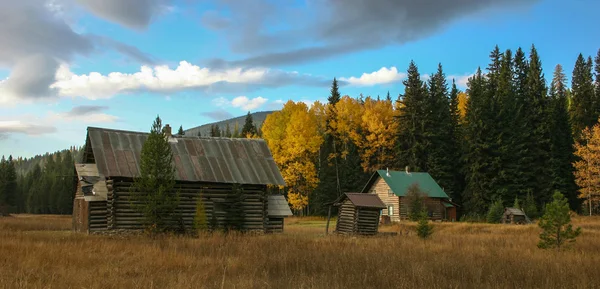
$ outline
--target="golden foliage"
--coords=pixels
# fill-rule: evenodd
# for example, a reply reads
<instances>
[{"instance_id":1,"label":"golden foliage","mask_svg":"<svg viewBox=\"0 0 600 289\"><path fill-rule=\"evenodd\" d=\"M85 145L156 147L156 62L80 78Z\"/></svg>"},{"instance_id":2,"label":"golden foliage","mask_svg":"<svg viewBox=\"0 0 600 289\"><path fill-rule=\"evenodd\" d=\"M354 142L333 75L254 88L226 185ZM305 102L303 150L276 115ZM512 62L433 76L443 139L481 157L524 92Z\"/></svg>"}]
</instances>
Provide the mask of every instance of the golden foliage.
<instances>
[{"instance_id":1,"label":"golden foliage","mask_svg":"<svg viewBox=\"0 0 600 289\"><path fill-rule=\"evenodd\" d=\"M365 171L370 171L378 169L390 164L393 160L394 154L391 153L395 147L396 137L397 123L394 119L395 111L392 102L387 100L377 100L367 97L364 101L364 105L357 100L345 95L336 105L334 109L334 118L331 123L332 133L338 137L342 142L341 157L345 157L348 153L348 145L351 141L358 147L362 161L361 164Z\"/></svg>"},{"instance_id":2,"label":"golden foliage","mask_svg":"<svg viewBox=\"0 0 600 289\"><path fill-rule=\"evenodd\" d=\"M302 210L308 203L308 195L317 187L318 179L314 162L323 140L320 130L324 132L324 107L319 104L309 110L307 105L302 102L294 102L290 100L286 103L281 111L268 115L263 125L263 137L267 143L286 183L288 190L288 200L295 210Z\"/></svg>"},{"instance_id":3,"label":"golden foliage","mask_svg":"<svg viewBox=\"0 0 600 289\"><path fill-rule=\"evenodd\" d=\"M592 207L598 207L600 200L597 193L600 192L600 124L596 124L592 129L586 128L582 133L582 143L575 143L575 155L579 157L580 160L574 162L576 182L580 189L580 193L579 198L585 199L585 203L589 206L589 201L591 198ZM590 194L592 195L590 199Z\"/></svg>"},{"instance_id":4,"label":"golden foliage","mask_svg":"<svg viewBox=\"0 0 600 289\"><path fill-rule=\"evenodd\" d=\"M464 92L460 92L458 95L458 107L461 120L464 120L466 114L468 98L467 94Z\"/></svg>"}]
</instances>

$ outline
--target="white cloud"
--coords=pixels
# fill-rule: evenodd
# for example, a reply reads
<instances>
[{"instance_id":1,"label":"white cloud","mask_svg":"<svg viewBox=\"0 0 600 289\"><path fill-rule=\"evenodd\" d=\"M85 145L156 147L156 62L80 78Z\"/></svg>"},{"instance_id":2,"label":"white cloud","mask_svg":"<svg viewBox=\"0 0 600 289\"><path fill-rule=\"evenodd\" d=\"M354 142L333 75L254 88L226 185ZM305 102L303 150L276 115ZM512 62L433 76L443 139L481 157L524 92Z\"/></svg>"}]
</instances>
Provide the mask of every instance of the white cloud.
<instances>
[{"instance_id":1,"label":"white cloud","mask_svg":"<svg viewBox=\"0 0 600 289\"><path fill-rule=\"evenodd\" d=\"M243 108L245 110L253 110L261 106L269 100L260 96L255 98L251 99L245 96L238 96L231 101L232 106L235 107Z\"/></svg>"},{"instance_id":2,"label":"white cloud","mask_svg":"<svg viewBox=\"0 0 600 289\"><path fill-rule=\"evenodd\" d=\"M455 79L456 85L459 87L465 88L467 87L468 79L474 75L475 74L467 74L463 75L449 75L447 78L451 84L452 79Z\"/></svg>"},{"instance_id":3,"label":"white cloud","mask_svg":"<svg viewBox=\"0 0 600 289\"><path fill-rule=\"evenodd\" d=\"M204 87L221 82L238 83L253 83L258 82L268 74L268 69L252 69L244 70L240 68L217 71L201 67L182 61L176 69L170 69L167 65L156 66L152 68L148 66L142 66L139 72L130 74L117 72L113 72L105 75L95 72L82 75L74 75L67 66L62 65L57 72L57 80L51 87L59 90L59 94L63 96L79 97L80 96L92 99L109 98L117 94L140 90L148 90L158 92L163 92Z\"/></svg>"},{"instance_id":4,"label":"white cloud","mask_svg":"<svg viewBox=\"0 0 600 289\"><path fill-rule=\"evenodd\" d=\"M52 133L56 132L56 127L52 126L40 124L36 124L24 121L18 120L7 120L5 121L0 121L0 134L4 135L14 133L18 133L30 135L39 135L48 133Z\"/></svg>"},{"instance_id":5,"label":"white cloud","mask_svg":"<svg viewBox=\"0 0 600 289\"><path fill-rule=\"evenodd\" d=\"M140 91L163 92L172 92L191 89L209 89L215 86L227 84L258 85L274 87L294 84L317 85L323 85L327 83L323 79L309 75L266 68L243 68L213 69L194 65L186 61L181 61L177 67L171 70L167 65L149 66L141 66L140 71L133 73L112 72L105 75L95 72L79 75L74 74L65 63L58 68L56 75L56 82L49 87L58 90L59 95L70 97L82 97L90 99L98 99L109 98L117 94Z\"/></svg>"},{"instance_id":6,"label":"white cloud","mask_svg":"<svg viewBox=\"0 0 600 289\"><path fill-rule=\"evenodd\" d=\"M247 111L256 109L262 106L269 100L260 96L251 99L245 96L238 96L230 101L225 98L221 97L217 98L212 101L214 105L220 107L227 106L231 106L236 108L240 108Z\"/></svg>"},{"instance_id":7,"label":"white cloud","mask_svg":"<svg viewBox=\"0 0 600 289\"><path fill-rule=\"evenodd\" d=\"M406 74L398 71L396 67L392 67L388 68L387 67L383 67L377 71L369 73L364 73L359 77L351 77L347 78L343 77L339 79L345 81L351 85L358 86L371 86L375 85L384 84L394 83L400 81L405 78Z\"/></svg>"},{"instance_id":8,"label":"white cloud","mask_svg":"<svg viewBox=\"0 0 600 289\"><path fill-rule=\"evenodd\" d=\"M66 113L57 113L51 112L48 118L52 121L61 121L66 122L75 121L87 124L106 123L110 123L118 121L120 119L116 116L104 113L91 113L83 115L70 115Z\"/></svg>"}]
</instances>

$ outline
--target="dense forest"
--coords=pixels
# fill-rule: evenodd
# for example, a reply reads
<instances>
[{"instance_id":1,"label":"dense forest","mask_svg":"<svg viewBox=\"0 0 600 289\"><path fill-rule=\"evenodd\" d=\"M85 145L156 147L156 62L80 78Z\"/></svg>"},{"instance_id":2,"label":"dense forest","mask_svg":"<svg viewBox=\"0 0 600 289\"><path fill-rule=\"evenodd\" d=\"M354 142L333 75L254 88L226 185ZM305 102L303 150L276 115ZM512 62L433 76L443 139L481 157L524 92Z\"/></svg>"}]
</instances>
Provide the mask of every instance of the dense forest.
<instances>
[{"instance_id":1,"label":"dense forest","mask_svg":"<svg viewBox=\"0 0 600 289\"><path fill-rule=\"evenodd\" d=\"M425 81L415 63L411 61L404 82L405 92L393 100L389 93L385 98L342 96L335 78L327 104L316 102L309 106L301 102L287 101L282 110L269 115L263 124L262 132L286 181L288 200L297 213L326 214L326 205L343 192L360 191L369 175L377 169L391 169L429 172L450 196L461 205L462 213L470 218L483 219L492 202L507 205L521 203L532 218L550 201L553 193L559 191L568 197L571 210L581 211L582 205L598 211L598 195L593 194L598 182L600 166L600 151L587 142L594 136L591 130L583 131L597 124L600 113L600 50L594 61L579 54L574 67L570 88L561 65L556 65L550 81L546 79L537 50L533 45L527 54L523 49L501 51L497 46L490 54L490 62L485 70L480 69L469 79L466 91L459 91L453 79L449 84L441 64ZM582 162L580 155L597 155ZM575 174L575 164L586 171Z\"/></svg>"},{"instance_id":2,"label":"dense forest","mask_svg":"<svg viewBox=\"0 0 600 289\"><path fill-rule=\"evenodd\" d=\"M3 156L0 165L0 207L12 213L57 214L70 214L72 209L76 177L75 179L74 164L75 160L81 157L81 148L72 147L69 149L43 155L37 155L31 158L20 158L14 159L10 155L6 160Z\"/></svg>"},{"instance_id":3,"label":"dense forest","mask_svg":"<svg viewBox=\"0 0 600 289\"><path fill-rule=\"evenodd\" d=\"M281 110L268 115L261 127L254 126L249 112L243 127L212 127L210 136L233 137L261 137L266 140L287 184L285 191L291 206L297 213L322 215L327 213L327 204L344 192L359 192L376 169L391 169L429 172L461 208L463 216L482 220L492 203L510 205L518 201L532 218L550 201L553 193L559 191L568 198L572 210L582 212L584 208L598 212L600 195L595 193L600 187L600 126L596 126L600 113L600 49L595 59L580 54L576 60L569 85L561 65L557 63L550 79L546 78L538 51L532 46L527 52L522 49L500 51L499 46L490 52L490 64L469 78L466 91L460 91L453 80L447 80L442 64L427 78L423 77L416 63L410 62L404 82L404 93L393 98L388 91L385 97L360 96L355 98L341 94L337 79L333 80L327 103L311 103L288 101ZM28 159L3 158L0 168L0 207L11 207L14 212L42 213L70 213L74 180L73 163L80 153L80 149L72 148L64 151Z\"/></svg>"}]
</instances>

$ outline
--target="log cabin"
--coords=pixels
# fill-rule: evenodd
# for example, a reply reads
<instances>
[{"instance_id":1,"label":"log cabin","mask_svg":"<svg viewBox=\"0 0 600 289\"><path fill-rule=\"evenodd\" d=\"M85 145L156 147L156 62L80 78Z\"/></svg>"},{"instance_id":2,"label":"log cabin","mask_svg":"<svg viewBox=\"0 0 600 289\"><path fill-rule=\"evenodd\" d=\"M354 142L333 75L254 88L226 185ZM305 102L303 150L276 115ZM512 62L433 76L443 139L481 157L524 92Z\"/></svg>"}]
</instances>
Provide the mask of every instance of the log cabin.
<instances>
[{"instance_id":1,"label":"log cabin","mask_svg":"<svg viewBox=\"0 0 600 289\"><path fill-rule=\"evenodd\" d=\"M417 184L426 196L425 202L430 220L438 220L457 221L456 211L457 206L437 183L428 173L424 172L393 171L387 170L377 170L371 177L360 193L365 193L376 194L384 202L385 206L381 213L381 222L396 222L408 219L408 205L406 199L408 189L412 184Z\"/></svg>"},{"instance_id":2,"label":"log cabin","mask_svg":"<svg viewBox=\"0 0 600 289\"><path fill-rule=\"evenodd\" d=\"M267 232L283 230L283 219L289 212L283 212L280 197L271 197L276 203L276 215L269 217L269 199L268 186L284 186L285 183L265 141L260 139L196 137L172 135L170 126L166 125L165 130L173 155L175 171L175 190L179 195L179 203L176 212L185 228L190 229L193 225L197 200L202 199L204 206L207 220L215 221L216 228L225 226L228 208L234 188L241 188L243 197L242 208L244 216L242 230ZM148 133L88 127L82 162L74 165L78 179L73 211L73 230L90 233L99 231L122 230L142 230L142 215L136 211L132 205L135 201L132 189L135 177L139 176L142 145L147 138Z\"/></svg>"}]
</instances>

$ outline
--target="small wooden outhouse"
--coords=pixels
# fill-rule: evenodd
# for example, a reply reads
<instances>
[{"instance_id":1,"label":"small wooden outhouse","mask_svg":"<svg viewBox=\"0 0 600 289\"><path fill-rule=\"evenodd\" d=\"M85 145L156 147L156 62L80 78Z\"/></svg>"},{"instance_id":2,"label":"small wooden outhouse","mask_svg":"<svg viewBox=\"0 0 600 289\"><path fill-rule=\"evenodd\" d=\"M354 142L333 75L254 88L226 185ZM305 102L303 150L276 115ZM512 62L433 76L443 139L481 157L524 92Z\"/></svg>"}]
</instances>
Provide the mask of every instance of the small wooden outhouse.
<instances>
[{"instance_id":1,"label":"small wooden outhouse","mask_svg":"<svg viewBox=\"0 0 600 289\"><path fill-rule=\"evenodd\" d=\"M387 207L385 205L378 196L374 194L352 193L343 193L332 205L338 207L338 217L335 230L336 233L345 234L376 235L378 231L379 219L381 210Z\"/></svg>"}]
</instances>

